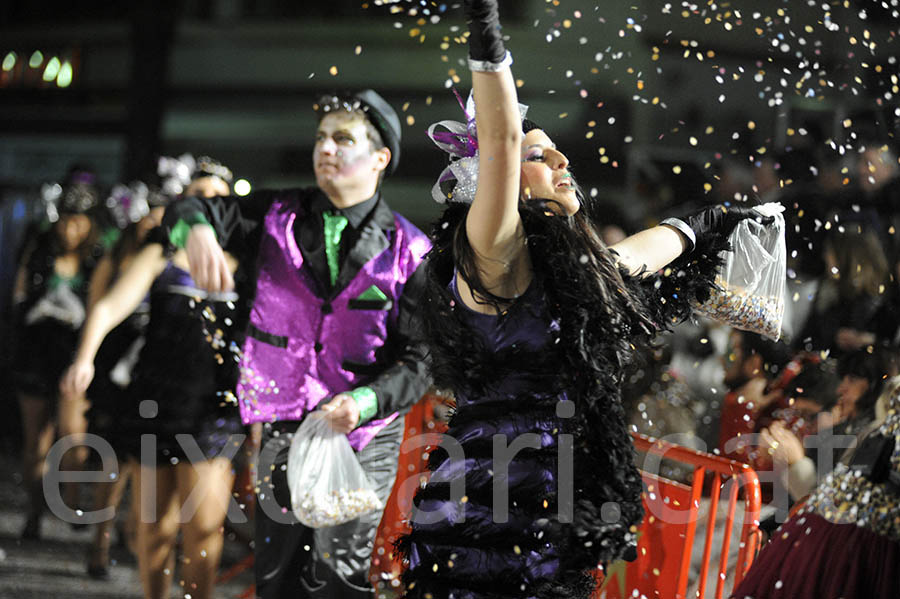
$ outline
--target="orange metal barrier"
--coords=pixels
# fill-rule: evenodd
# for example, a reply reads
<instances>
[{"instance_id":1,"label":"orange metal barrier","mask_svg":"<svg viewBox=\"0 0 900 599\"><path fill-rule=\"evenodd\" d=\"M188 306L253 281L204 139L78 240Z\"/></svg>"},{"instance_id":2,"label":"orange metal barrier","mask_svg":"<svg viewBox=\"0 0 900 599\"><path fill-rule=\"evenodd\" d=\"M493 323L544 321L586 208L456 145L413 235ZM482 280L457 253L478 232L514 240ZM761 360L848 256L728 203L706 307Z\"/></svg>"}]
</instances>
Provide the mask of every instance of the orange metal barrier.
<instances>
[{"instance_id":1,"label":"orange metal barrier","mask_svg":"<svg viewBox=\"0 0 900 599\"><path fill-rule=\"evenodd\" d=\"M399 556L393 553L393 544L400 535L410 531L406 518L412 509L412 497L419 484L412 486L407 482L411 478L427 477L425 450L421 448L414 451L400 452L398 460L398 472L392 492L386 504L383 517L376 534L375 545L369 575L369 580L375 588L380 590L380 585L386 585L386 589L395 590L394 582L402 572L402 564ZM435 395L427 394L406 414L404 440L417 435L442 433L446 431L446 424L436 419L435 407L445 401ZM440 439L435 437L434 444Z\"/></svg>"},{"instance_id":2,"label":"orange metal barrier","mask_svg":"<svg viewBox=\"0 0 900 599\"><path fill-rule=\"evenodd\" d=\"M715 598L721 599L725 589L728 554L739 496L743 496L744 512L734 586L740 582L755 558L760 545L759 514L761 501L758 477L751 467L742 463L633 433L635 448L646 455L643 465L658 463L661 457L693 468L692 481L690 486L644 471L643 476L646 487L644 494L645 518L641 526L638 542L638 557L633 563L620 562L607 567L606 578L594 596L605 599L624 599L637 590L641 597L668 599L685 599L689 582L689 574L701 499L705 487L709 489L709 505L697 596L705 598L707 577L721 492L724 487L727 493L727 516L719 562Z\"/></svg>"}]
</instances>

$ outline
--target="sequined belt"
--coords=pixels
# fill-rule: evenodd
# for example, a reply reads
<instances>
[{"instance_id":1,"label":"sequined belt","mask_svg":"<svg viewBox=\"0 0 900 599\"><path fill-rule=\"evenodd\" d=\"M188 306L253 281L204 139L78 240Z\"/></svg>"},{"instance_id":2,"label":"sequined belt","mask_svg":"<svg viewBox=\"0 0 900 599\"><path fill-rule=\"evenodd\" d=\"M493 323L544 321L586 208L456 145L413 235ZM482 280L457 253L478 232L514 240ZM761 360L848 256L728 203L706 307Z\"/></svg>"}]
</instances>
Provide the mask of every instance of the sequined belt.
<instances>
[{"instance_id":1,"label":"sequined belt","mask_svg":"<svg viewBox=\"0 0 900 599\"><path fill-rule=\"evenodd\" d=\"M210 292L189 286L181 285L170 285L165 288L167 292L175 294L182 295L193 298L217 302L235 301L239 298L238 294L232 291L220 292Z\"/></svg>"}]
</instances>

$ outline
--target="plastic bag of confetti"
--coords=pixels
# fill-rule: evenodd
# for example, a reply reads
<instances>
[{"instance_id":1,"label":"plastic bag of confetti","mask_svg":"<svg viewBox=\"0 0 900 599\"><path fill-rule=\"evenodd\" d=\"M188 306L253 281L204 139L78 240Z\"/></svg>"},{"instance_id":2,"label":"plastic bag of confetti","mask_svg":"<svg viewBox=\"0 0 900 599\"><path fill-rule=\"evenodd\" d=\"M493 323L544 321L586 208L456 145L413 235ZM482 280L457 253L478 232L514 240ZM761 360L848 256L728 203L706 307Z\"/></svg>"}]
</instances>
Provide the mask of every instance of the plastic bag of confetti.
<instances>
[{"instance_id":1,"label":"plastic bag of confetti","mask_svg":"<svg viewBox=\"0 0 900 599\"><path fill-rule=\"evenodd\" d=\"M342 524L372 511L383 509L383 504L357 458L345 434L335 432L325 418L325 413L316 411L311 413L304 419L294 436L288 453L287 476L293 511L298 520L306 526L317 529Z\"/></svg>"},{"instance_id":2,"label":"plastic bag of confetti","mask_svg":"<svg viewBox=\"0 0 900 599\"><path fill-rule=\"evenodd\" d=\"M723 253L725 261L716 278L717 289L713 290L708 301L697 307L697 311L715 320L739 329L757 333L773 340L780 338L785 306L786 265L785 222L782 213L785 207L773 202L754 207L762 216L774 217L774 223L764 225L752 219L742 220L734 229L729 239L733 251Z\"/></svg>"}]
</instances>

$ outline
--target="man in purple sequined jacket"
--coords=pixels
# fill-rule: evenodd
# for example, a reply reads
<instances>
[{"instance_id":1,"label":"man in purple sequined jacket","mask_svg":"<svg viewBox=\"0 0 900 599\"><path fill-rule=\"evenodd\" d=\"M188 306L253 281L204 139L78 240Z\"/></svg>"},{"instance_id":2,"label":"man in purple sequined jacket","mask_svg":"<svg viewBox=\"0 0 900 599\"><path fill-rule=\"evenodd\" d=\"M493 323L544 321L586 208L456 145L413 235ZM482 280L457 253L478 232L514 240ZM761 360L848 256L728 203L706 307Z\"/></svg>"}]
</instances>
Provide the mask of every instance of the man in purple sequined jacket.
<instances>
[{"instance_id":1,"label":"man in purple sequined jacket","mask_svg":"<svg viewBox=\"0 0 900 599\"><path fill-rule=\"evenodd\" d=\"M312 158L318 187L254 193L245 198L186 199L171 206L164 219L174 245L187 248L194 281L212 291L236 287L249 313L237 393L243 423L264 423L260 456L255 551L257 595L265 599L280 597L371 598L373 590L367 579L374 537L382 513L369 514L340 527L342 547L327 563L315 555L312 530L297 522L292 513L285 469L290 438L306 415L316 409L326 410L333 429L345 433L382 500L386 501L395 480L404 413L422 396L427 387L422 347L417 342L414 308L421 284L417 269L429 247L428 238L406 219L390 210L380 193L382 179L397 167L401 127L395 111L374 91L366 90L352 95L323 97L315 107L320 118ZM242 280L232 281L222 249L257 267Z\"/></svg>"}]
</instances>

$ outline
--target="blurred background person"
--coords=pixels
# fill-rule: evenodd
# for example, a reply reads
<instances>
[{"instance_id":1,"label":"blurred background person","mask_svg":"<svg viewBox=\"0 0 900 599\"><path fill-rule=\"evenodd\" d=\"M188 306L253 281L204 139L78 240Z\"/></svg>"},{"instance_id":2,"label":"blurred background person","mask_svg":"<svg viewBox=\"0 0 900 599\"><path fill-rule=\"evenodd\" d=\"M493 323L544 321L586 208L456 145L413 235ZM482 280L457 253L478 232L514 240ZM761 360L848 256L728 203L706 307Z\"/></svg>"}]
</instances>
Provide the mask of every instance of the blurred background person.
<instances>
[{"instance_id":1,"label":"blurred background person","mask_svg":"<svg viewBox=\"0 0 900 599\"><path fill-rule=\"evenodd\" d=\"M231 184L233 180L233 173L229 168L218 161L208 156L201 156L195 159L192 155L187 153L176 157L161 157L158 162L157 171L158 175L163 178L162 191L168 195L186 198L191 197L199 197L208 198L231 195Z\"/></svg>"},{"instance_id":2,"label":"blurred background person","mask_svg":"<svg viewBox=\"0 0 900 599\"><path fill-rule=\"evenodd\" d=\"M732 596L736 599L817 599L827 597L840 597L848 599L891 599L896 597L900 578L900 503L896 500L900 489L900 381L895 377L888 380L881 400L882 416L863 437L860 444L847 452L847 457L812 493L802 508L783 525L763 549L744 579Z\"/></svg>"},{"instance_id":3,"label":"blurred background person","mask_svg":"<svg viewBox=\"0 0 900 599\"><path fill-rule=\"evenodd\" d=\"M105 417L114 421L106 432L131 476L135 491L136 531L135 546L145 597L167 597L175 569L175 541L180 529L184 542L183 583L186 593L196 597L210 597L224 542L222 527L233 482L230 459L220 457L232 433L240 432L236 409L229 400L236 380L236 356L228 351L237 347L222 336L234 316L234 297L213 297L195 288L187 272L184 252L168 255L161 228L144 234L146 243L133 254L128 264L90 312L75 361L64 376L60 387L68 397L83 394L94 381L100 351L108 336L130 318L143 302L149 302L149 318L144 331L145 338L129 386L115 397L116 404L96 414L99 421ZM99 524L89 553L88 572L93 577L107 576L110 523ZM208 157L205 169L215 167L219 174L213 176L204 171L184 188L184 193L200 192L214 180L228 184L221 176L231 172ZM174 437L180 434L189 435L205 459L197 464L191 460L184 443ZM97 500L113 506L121 493L121 481L107 486ZM153 463L144 462L141 436L154 434ZM185 505L195 488L202 499ZM156 213L147 213L158 222L161 200ZM235 270L238 263L229 257L230 267Z\"/></svg>"},{"instance_id":4,"label":"blurred background person","mask_svg":"<svg viewBox=\"0 0 900 599\"><path fill-rule=\"evenodd\" d=\"M849 449L853 449L876 421L876 404L884 389L885 379L898 373L894 357L890 352L860 350L843 356L838 362L837 369L840 380L836 390L837 400L831 411L822 412L816 423L817 437L813 443L804 443L802 433L776 421L760 431L760 447L765 449L775 463L781 463L787 467L785 484L793 501L801 500L841 462L846 462L850 455Z\"/></svg>"},{"instance_id":5,"label":"blurred background person","mask_svg":"<svg viewBox=\"0 0 900 599\"><path fill-rule=\"evenodd\" d=\"M843 232L833 227L825 239L823 253L826 270L824 279L820 283L806 323L796 341L807 351L829 350L837 357L872 345L891 343L900 322L896 308L897 295L887 254L877 234L869 228L857 227L855 223L846 223Z\"/></svg>"},{"instance_id":6,"label":"blurred background person","mask_svg":"<svg viewBox=\"0 0 900 599\"><path fill-rule=\"evenodd\" d=\"M59 399L58 388L60 377L73 356L79 332L85 318L89 281L98 259L97 233L93 213L99 201L95 175L86 168L72 167L55 202L48 205L52 227L26 241L16 277L14 293L15 347L13 361L14 385L17 391L22 418L24 487L28 495L28 512L22 538L40 538L40 517L46 506L42 485L45 458L57 434L61 437L86 430L84 415L87 406L83 398ZM63 455L62 470L76 469L86 455L87 447L75 447ZM70 483L64 488L67 506L75 510L78 488Z\"/></svg>"},{"instance_id":7,"label":"blurred background person","mask_svg":"<svg viewBox=\"0 0 900 599\"><path fill-rule=\"evenodd\" d=\"M131 373L143 343L143 333L149 319L149 297L145 297L126 319L107 334L97 353L95 361L95 376L86 394L90 407L87 413L88 431L102 437L116 449L121 433L119 418L125 400L123 393L131 379ZM105 202L114 222L123 229L116 244L100 260L91 279L89 290L89 308L102 298L130 265L142 248L149 232L160 224L168 199L158 188L152 188L139 180L127 185L116 185ZM87 572L93 578L108 578L110 534L114 519L95 524L93 539L88 551ZM116 476L110 481L92 485L94 510L118 506L131 471L130 464L123 461ZM124 528L119 531L119 543L123 543Z\"/></svg>"},{"instance_id":8,"label":"blurred background person","mask_svg":"<svg viewBox=\"0 0 900 599\"><path fill-rule=\"evenodd\" d=\"M733 329L729 337L729 345L722 359L725 366L724 381L729 390L724 397L720 420L718 451L726 457L742 460L745 444L741 437L753 433L758 414L782 397L783 391L774 385L780 372L789 363L791 356L790 349L784 342L773 342L756 334Z\"/></svg>"},{"instance_id":9,"label":"blurred background person","mask_svg":"<svg viewBox=\"0 0 900 599\"><path fill-rule=\"evenodd\" d=\"M827 430L831 425L830 411L836 403L840 380L836 371L836 359L823 360L816 354L803 353L797 356L785 367L774 386L781 391L780 397L756 415L754 431L757 435L754 442L743 449L741 460L751 465L757 473L769 473L776 472L778 476L765 476L761 486L764 503L772 503L773 512L761 521L760 526L765 533L770 534L786 518L794 502L784 478L785 465L780 455L776 458L770 442L772 431L785 432L792 435L802 443L805 438L818 434L821 423Z\"/></svg>"},{"instance_id":10,"label":"blurred background person","mask_svg":"<svg viewBox=\"0 0 900 599\"><path fill-rule=\"evenodd\" d=\"M119 421L123 431L127 431L130 442L123 448L130 460L139 460L143 435L152 434L155 442L148 463L142 459L133 481L140 508L136 538L137 557L145 598L167 598L175 571L176 539L182 532L183 552L181 575L185 594L201 598L211 597L223 546L223 526L233 482L232 464L227 457L232 434L241 431L235 407L228 399L236 380L236 360L228 353L229 341L209 332L208 328L229 329L226 324L235 298L209 296L193 286L182 251L169 261L160 242L149 242L115 284L91 312L76 359L62 383L71 395L85 391L93 376L95 354L106 333L128 316L149 292L151 312L145 340ZM185 443L193 444L204 460L194 463ZM190 441L176 439L175 435L185 435ZM232 270L238 265L230 260Z\"/></svg>"}]
</instances>

